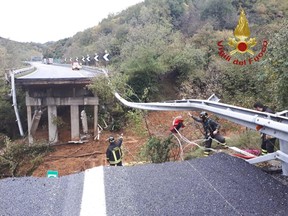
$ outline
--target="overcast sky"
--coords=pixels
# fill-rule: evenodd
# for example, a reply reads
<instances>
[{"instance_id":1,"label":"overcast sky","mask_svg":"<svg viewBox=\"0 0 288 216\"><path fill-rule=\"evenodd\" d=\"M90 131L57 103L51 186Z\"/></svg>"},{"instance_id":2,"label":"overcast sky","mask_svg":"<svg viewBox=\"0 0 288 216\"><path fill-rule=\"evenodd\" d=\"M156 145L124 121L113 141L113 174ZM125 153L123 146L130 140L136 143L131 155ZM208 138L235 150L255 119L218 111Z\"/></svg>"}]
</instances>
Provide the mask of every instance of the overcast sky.
<instances>
[{"instance_id":1,"label":"overcast sky","mask_svg":"<svg viewBox=\"0 0 288 216\"><path fill-rule=\"evenodd\" d=\"M0 25L0 37L8 38L9 39L20 42L33 42L44 43L50 41L55 41L69 37L71 37L78 32L97 25L102 19L106 18L110 14L114 14L122 11L122 10L145 0L1 0Z\"/></svg>"}]
</instances>

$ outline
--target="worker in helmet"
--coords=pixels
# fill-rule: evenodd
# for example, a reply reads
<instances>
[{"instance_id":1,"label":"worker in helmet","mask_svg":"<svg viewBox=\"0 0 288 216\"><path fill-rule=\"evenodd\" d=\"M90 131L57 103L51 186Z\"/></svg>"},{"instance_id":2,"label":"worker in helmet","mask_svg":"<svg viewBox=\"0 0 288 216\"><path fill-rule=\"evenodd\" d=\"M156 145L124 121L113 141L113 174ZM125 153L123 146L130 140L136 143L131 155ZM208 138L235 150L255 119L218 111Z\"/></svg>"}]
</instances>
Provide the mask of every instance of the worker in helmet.
<instances>
[{"instance_id":1,"label":"worker in helmet","mask_svg":"<svg viewBox=\"0 0 288 216\"><path fill-rule=\"evenodd\" d=\"M274 151L275 144L276 142L276 138L269 135L265 134L261 132L260 134L261 136L261 155L264 155L268 153L273 153ZM274 113L269 107L265 106L260 102L256 102L253 106L257 111L263 112Z\"/></svg>"},{"instance_id":2,"label":"worker in helmet","mask_svg":"<svg viewBox=\"0 0 288 216\"><path fill-rule=\"evenodd\" d=\"M194 117L193 115L189 113L189 114L195 121L203 123L202 124L204 129L205 141L205 148L208 148L204 150L204 156L209 156L209 155L211 151L210 149L212 144L212 139L214 139L222 146L226 148L225 138L219 133L220 125L220 124L208 117L208 113L204 111L202 111L199 116L199 119L198 117Z\"/></svg>"},{"instance_id":3,"label":"worker in helmet","mask_svg":"<svg viewBox=\"0 0 288 216\"><path fill-rule=\"evenodd\" d=\"M106 152L106 158L110 165L111 166L122 166L122 159L123 155L121 147L123 139L122 134L117 142L116 142L113 136L108 137L109 145Z\"/></svg>"},{"instance_id":4,"label":"worker in helmet","mask_svg":"<svg viewBox=\"0 0 288 216\"><path fill-rule=\"evenodd\" d=\"M172 133L176 133L181 129L179 128L184 128L185 126L183 122L184 122L184 120L182 116L181 115L176 117L175 117L173 121L172 126L170 129L170 130Z\"/></svg>"}]
</instances>

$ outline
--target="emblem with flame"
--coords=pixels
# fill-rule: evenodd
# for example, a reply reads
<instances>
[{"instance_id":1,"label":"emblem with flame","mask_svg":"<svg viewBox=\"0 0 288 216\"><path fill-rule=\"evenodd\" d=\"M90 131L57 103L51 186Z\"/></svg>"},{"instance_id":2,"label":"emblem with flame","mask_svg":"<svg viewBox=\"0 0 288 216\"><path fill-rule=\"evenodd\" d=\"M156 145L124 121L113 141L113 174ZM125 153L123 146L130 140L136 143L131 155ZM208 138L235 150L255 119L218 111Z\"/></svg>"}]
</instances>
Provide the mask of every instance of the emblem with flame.
<instances>
[{"instance_id":1,"label":"emblem with flame","mask_svg":"<svg viewBox=\"0 0 288 216\"><path fill-rule=\"evenodd\" d=\"M251 38L247 41L246 41L250 36L250 31L247 18L246 19L245 13L243 9L241 9L240 16L238 22L238 24L234 32L234 37L236 38L229 38L228 41L229 46L233 47L235 49L230 52L230 55L232 55L238 52L239 53L243 54L247 52L251 54L252 55L254 55L254 53L250 48L255 46L257 43L255 38Z\"/></svg>"}]
</instances>

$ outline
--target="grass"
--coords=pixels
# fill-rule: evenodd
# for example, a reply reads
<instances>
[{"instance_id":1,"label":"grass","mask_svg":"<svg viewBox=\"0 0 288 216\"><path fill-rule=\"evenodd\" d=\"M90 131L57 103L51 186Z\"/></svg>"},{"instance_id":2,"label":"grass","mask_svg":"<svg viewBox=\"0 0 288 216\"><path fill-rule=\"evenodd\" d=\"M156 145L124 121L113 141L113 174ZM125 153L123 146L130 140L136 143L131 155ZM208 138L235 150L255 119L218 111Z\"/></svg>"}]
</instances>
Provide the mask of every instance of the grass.
<instances>
[{"instance_id":1,"label":"grass","mask_svg":"<svg viewBox=\"0 0 288 216\"><path fill-rule=\"evenodd\" d=\"M245 132L231 136L229 140L228 138L226 141L228 146L234 146L243 149L259 149L260 147L261 142L260 133L255 131L250 130L246 130Z\"/></svg>"},{"instance_id":2,"label":"grass","mask_svg":"<svg viewBox=\"0 0 288 216\"><path fill-rule=\"evenodd\" d=\"M248 149L255 149L260 150L261 142L260 133L252 130L246 130L246 131L236 134L235 134L228 138L226 138L226 142L228 146L233 147L231 146L236 147L243 150ZM189 151L185 153L185 160L190 160L188 159L203 157L203 150L200 148L194 148ZM217 149L218 149L218 145L213 141L212 144L212 148ZM224 152L227 150L223 150Z\"/></svg>"}]
</instances>

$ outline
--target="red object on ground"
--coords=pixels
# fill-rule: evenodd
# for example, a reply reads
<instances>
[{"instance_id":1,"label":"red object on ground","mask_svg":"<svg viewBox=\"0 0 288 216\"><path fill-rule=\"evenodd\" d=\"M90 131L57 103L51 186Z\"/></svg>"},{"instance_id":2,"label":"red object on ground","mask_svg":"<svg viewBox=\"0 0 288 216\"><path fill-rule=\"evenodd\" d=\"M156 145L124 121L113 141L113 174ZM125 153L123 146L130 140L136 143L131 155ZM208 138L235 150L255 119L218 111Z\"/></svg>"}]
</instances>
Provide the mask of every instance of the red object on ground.
<instances>
[{"instance_id":1,"label":"red object on ground","mask_svg":"<svg viewBox=\"0 0 288 216\"><path fill-rule=\"evenodd\" d=\"M246 149L243 151L245 151L254 155L259 156L261 153L261 151L256 149Z\"/></svg>"},{"instance_id":2,"label":"red object on ground","mask_svg":"<svg viewBox=\"0 0 288 216\"><path fill-rule=\"evenodd\" d=\"M257 157L255 156L248 156L241 154L233 154L233 156L234 156L245 159L251 159Z\"/></svg>"}]
</instances>

